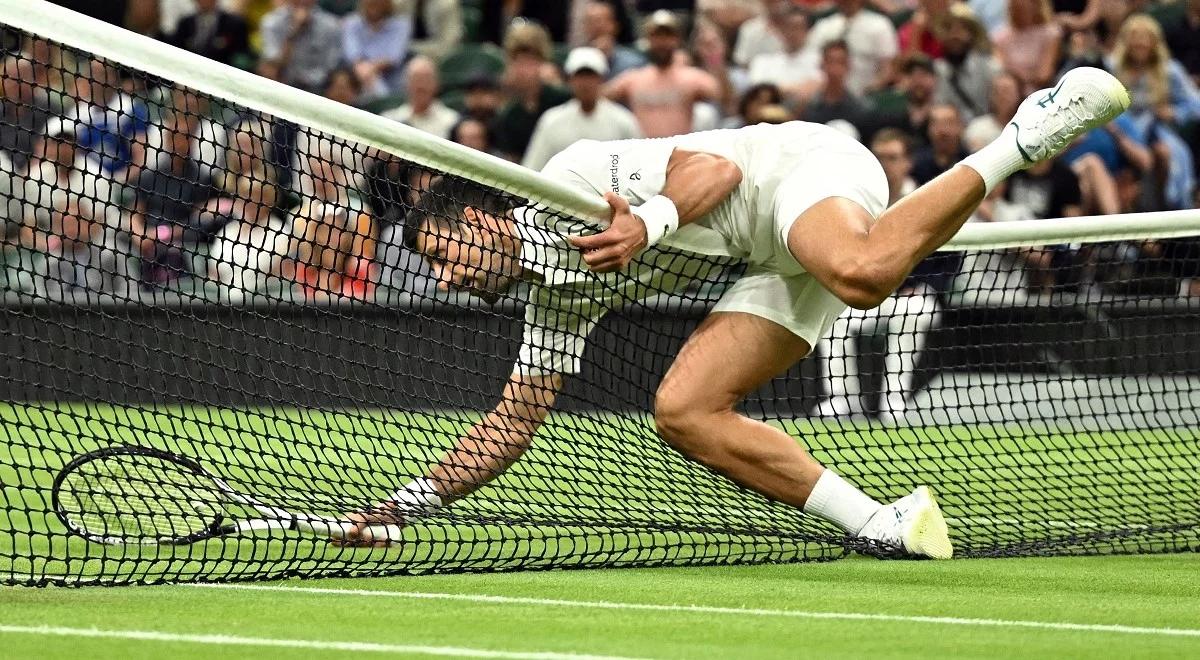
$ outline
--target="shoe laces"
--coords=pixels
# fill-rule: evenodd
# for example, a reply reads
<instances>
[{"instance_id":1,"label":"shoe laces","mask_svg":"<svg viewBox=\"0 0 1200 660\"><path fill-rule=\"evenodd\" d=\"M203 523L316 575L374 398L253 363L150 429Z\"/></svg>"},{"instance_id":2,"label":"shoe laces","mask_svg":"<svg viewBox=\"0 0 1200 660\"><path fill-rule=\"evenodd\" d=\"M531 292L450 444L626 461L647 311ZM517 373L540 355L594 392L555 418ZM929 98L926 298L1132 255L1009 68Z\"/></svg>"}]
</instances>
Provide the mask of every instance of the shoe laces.
<instances>
[{"instance_id":1,"label":"shoe laces","mask_svg":"<svg viewBox=\"0 0 1200 660\"><path fill-rule=\"evenodd\" d=\"M1046 141L1045 146L1052 152L1057 151L1065 146L1076 137L1077 132L1089 125L1096 117L1087 108L1082 94L1075 94L1063 102L1056 103L1046 111L1042 118L1035 127L1035 133L1040 135Z\"/></svg>"}]
</instances>

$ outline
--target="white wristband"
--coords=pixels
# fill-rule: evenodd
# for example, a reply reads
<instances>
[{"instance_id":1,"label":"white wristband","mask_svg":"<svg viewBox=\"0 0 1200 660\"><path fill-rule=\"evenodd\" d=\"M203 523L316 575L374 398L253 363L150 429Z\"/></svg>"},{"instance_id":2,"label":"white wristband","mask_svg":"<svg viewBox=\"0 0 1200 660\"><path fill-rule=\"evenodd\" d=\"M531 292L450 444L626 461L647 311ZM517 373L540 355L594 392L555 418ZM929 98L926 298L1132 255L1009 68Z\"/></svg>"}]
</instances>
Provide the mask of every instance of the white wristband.
<instances>
[{"instance_id":1,"label":"white wristband","mask_svg":"<svg viewBox=\"0 0 1200 660\"><path fill-rule=\"evenodd\" d=\"M639 206L632 207L631 211L634 215L642 220L646 227L648 247L655 245L664 238L672 234L679 228L679 217L677 208L672 200L662 195L656 195Z\"/></svg>"},{"instance_id":2,"label":"white wristband","mask_svg":"<svg viewBox=\"0 0 1200 660\"><path fill-rule=\"evenodd\" d=\"M422 478L414 481L387 498L393 504L394 508L406 516L418 516L432 514L442 507L443 501L430 479Z\"/></svg>"}]
</instances>

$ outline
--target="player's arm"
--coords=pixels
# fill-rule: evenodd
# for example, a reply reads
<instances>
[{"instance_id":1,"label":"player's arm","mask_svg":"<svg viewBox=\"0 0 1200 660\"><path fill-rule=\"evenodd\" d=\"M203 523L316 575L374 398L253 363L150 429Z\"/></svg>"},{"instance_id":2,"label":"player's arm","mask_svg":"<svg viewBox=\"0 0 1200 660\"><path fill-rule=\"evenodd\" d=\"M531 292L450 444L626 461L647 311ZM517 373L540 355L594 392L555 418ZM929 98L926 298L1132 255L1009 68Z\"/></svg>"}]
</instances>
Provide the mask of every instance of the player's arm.
<instances>
[{"instance_id":1,"label":"player's arm","mask_svg":"<svg viewBox=\"0 0 1200 660\"><path fill-rule=\"evenodd\" d=\"M352 545L384 545L393 539L372 538L372 526L406 524L411 516L430 512L468 495L502 474L524 454L550 411L563 382L561 374L537 375L514 374L509 380L495 409L470 428L424 477L411 482L369 511L348 514L346 518L355 525L343 542Z\"/></svg>"},{"instance_id":2,"label":"player's arm","mask_svg":"<svg viewBox=\"0 0 1200 660\"><path fill-rule=\"evenodd\" d=\"M714 154L675 149L668 163L664 187L658 195L639 207L633 209L626 199L610 192L604 195L614 214L609 227L595 235L571 238L570 242L584 253L584 261L591 270L597 272L612 272L625 268L637 253L649 246L650 231L659 238L704 216L729 197L742 181L743 173L734 162Z\"/></svg>"},{"instance_id":3,"label":"player's arm","mask_svg":"<svg viewBox=\"0 0 1200 660\"><path fill-rule=\"evenodd\" d=\"M500 401L495 408L469 430L428 474L443 504L465 497L504 472L529 448L533 438L548 415L563 384L563 376L556 374L535 376L514 374L506 385Z\"/></svg>"}]
</instances>

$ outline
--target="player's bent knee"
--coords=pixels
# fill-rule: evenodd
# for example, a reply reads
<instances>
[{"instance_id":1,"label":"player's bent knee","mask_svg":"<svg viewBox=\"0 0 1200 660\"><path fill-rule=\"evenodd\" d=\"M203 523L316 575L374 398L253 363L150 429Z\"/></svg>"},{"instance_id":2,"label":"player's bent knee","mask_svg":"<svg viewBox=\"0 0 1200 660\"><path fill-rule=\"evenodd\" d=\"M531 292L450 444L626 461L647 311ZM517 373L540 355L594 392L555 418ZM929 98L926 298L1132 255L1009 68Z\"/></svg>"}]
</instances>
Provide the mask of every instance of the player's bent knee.
<instances>
[{"instance_id":1,"label":"player's bent knee","mask_svg":"<svg viewBox=\"0 0 1200 660\"><path fill-rule=\"evenodd\" d=\"M700 432L703 427L704 412L697 406L689 405L689 397L666 392L661 387L655 397L654 416L656 431L667 443L681 452L689 455L695 452L700 444Z\"/></svg>"}]
</instances>

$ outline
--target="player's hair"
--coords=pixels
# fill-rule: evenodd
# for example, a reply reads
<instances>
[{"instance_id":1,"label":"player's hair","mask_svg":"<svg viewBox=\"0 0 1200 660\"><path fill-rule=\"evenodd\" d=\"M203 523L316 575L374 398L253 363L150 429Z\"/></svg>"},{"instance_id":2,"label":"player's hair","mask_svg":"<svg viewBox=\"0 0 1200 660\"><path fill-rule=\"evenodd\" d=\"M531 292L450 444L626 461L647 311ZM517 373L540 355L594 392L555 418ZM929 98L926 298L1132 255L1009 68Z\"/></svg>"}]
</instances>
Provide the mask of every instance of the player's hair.
<instances>
[{"instance_id":1,"label":"player's hair","mask_svg":"<svg viewBox=\"0 0 1200 660\"><path fill-rule=\"evenodd\" d=\"M898 142L902 144L906 154L911 154L912 140L908 134L899 129L891 127L880 129L871 140L871 148L874 149L884 144L892 142Z\"/></svg>"},{"instance_id":2,"label":"player's hair","mask_svg":"<svg viewBox=\"0 0 1200 660\"><path fill-rule=\"evenodd\" d=\"M447 231L459 235L467 221L465 209L471 207L493 216L504 216L517 204L514 200L469 180L450 176L438 176L421 195L404 221L402 244L410 250L416 251L418 234L423 230Z\"/></svg>"}]
</instances>

